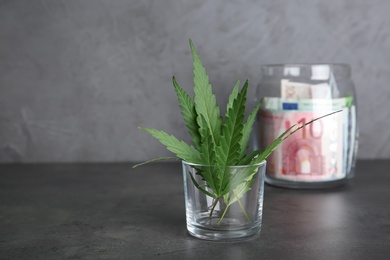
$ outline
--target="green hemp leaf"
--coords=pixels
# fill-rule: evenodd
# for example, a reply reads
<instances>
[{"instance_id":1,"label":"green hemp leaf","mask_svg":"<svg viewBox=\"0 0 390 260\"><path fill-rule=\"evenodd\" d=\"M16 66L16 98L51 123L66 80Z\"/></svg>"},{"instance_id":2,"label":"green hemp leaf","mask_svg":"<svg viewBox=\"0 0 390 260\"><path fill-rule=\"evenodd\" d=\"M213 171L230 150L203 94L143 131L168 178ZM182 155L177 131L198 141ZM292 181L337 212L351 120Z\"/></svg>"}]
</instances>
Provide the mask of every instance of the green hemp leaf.
<instances>
[{"instance_id":1,"label":"green hemp leaf","mask_svg":"<svg viewBox=\"0 0 390 260\"><path fill-rule=\"evenodd\" d=\"M248 87L248 80L239 90L240 80L236 83L229 97L224 118L220 114L220 109L216 102L216 98L214 94L207 74L197 53L192 40L189 40L193 61L194 98L193 99L184 91L173 76L173 85L176 92L184 121L192 140L192 144L188 144L160 130L145 128L139 128L149 133L164 145L180 159L194 164L214 166L197 171L206 183L206 187L199 185L190 173L190 176L194 184L200 191L215 199L210 215L211 216L216 205L221 202L225 205L225 209L218 223L222 221L230 205L237 202L249 222L250 220L240 200L251 187L261 162L265 160L284 140L307 125L321 118L315 119L299 127L294 125L281 134L272 144L263 151L258 150L248 153L248 144L257 113L264 99L257 103L245 121L246 99ZM240 170L239 175L227 170L226 166L238 166L240 165L250 165L244 170ZM171 159L173 157L164 157L151 160L134 166L135 167L158 160ZM340 111L337 111L324 116L327 116Z\"/></svg>"}]
</instances>

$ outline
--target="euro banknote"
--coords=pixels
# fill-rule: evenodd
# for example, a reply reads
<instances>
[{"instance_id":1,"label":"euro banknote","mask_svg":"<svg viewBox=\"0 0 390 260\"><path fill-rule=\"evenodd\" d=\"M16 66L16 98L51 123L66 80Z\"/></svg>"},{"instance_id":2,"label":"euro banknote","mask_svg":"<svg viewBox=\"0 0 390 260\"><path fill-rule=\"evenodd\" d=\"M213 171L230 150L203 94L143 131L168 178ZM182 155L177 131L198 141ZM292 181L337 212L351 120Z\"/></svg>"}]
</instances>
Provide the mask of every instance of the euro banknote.
<instances>
[{"instance_id":1,"label":"euro banknote","mask_svg":"<svg viewBox=\"0 0 390 260\"><path fill-rule=\"evenodd\" d=\"M346 162L345 138L344 113L338 113L333 115L323 118L308 125L285 140L270 156L267 163L268 169L268 175L280 179L285 179L293 181L323 181L345 178ZM318 112L282 111L273 111L261 110L259 113L259 134L258 139L262 149L268 146L281 134L291 126L297 124L296 128L327 113L323 111Z\"/></svg>"}]
</instances>

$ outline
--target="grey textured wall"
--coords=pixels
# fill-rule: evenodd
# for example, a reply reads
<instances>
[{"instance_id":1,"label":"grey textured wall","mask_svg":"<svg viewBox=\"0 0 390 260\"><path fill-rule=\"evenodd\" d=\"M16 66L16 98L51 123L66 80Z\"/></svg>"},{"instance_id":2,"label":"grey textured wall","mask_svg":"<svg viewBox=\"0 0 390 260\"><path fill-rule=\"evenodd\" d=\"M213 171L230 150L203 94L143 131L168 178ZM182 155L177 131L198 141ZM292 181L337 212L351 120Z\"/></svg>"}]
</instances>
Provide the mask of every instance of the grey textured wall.
<instances>
[{"instance_id":1,"label":"grey textured wall","mask_svg":"<svg viewBox=\"0 0 390 260\"><path fill-rule=\"evenodd\" d=\"M188 37L193 39L215 87L220 102L224 102L237 79L250 79L253 92L260 78L260 65L267 63L300 62L342 62L351 64L358 95L359 116L361 132L359 158L390 158L390 122L389 88L390 76L390 0L353 1L341 0L273 1L245 0L241 1L225 0L201 1L179 0L100 0L0 0L0 162L107 161L138 161L170 154L158 142L139 130L137 126L160 128L188 141L171 82L172 75L176 75L180 84L190 93L192 88L192 62L188 45Z\"/></svg>"}]
</instances>

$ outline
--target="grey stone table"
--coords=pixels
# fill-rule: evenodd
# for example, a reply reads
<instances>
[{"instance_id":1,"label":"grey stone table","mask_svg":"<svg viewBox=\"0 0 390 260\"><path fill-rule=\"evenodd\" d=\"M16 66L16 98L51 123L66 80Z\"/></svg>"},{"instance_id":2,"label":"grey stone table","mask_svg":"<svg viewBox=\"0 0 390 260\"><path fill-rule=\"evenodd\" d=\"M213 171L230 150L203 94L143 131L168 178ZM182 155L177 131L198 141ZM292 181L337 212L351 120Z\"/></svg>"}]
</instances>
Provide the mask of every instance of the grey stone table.
<instances>
[{"instance_id":1,"label":"grey stone table","mask_svg":"<svg viewBox=\"0 0 390 260\"><path fill-rule=\"evenodd\" d=\"M327 190L291 190L266 186L262 233L251 240L236 242L217 242L203 241L192 237L186 233L183 189L180 162L156 163L132 170L129 164L58 164L24 165L0 165L0 259L275 259L390 259L390 161L358 161L356 177L343 187Z\"/></svg>"}]
</instances>

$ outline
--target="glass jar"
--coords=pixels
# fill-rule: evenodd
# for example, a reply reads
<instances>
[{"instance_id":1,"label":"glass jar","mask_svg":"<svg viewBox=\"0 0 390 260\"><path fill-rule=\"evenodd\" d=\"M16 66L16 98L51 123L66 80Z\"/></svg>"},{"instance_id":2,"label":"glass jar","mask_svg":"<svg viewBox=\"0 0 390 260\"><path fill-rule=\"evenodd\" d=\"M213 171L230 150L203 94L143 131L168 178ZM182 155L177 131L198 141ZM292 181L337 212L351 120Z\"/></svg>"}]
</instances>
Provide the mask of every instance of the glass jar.
<instances>
[{"instance_id":1,"label":"glass jar","mask_svg":"<svg viewBox=\"0 0 390 260\"><path fill-rule=\"evenodd\" d=\"M358 130L356 116L356 97L349 66L345 64L279 64L262 66L262 79L257 89L256 100L264 99L262 107L258 114L254 136L254 142L255 148L263 150L268 146L281 134L294 124L300 126L314 119L335 111L339 112L316 121L306 126L283 141L273 153L267 158L267 168L265 180L268 184L291 188L324 188L337 186L344 183L353 176L358 143Z\"/></svg>"}]
</instances>

